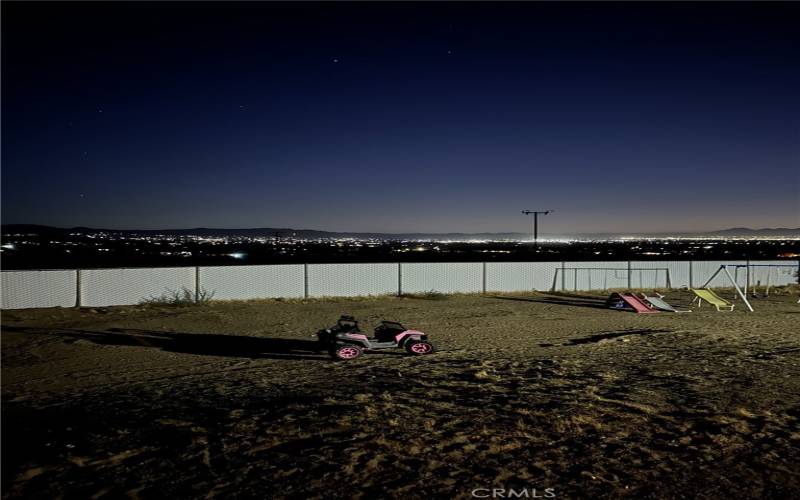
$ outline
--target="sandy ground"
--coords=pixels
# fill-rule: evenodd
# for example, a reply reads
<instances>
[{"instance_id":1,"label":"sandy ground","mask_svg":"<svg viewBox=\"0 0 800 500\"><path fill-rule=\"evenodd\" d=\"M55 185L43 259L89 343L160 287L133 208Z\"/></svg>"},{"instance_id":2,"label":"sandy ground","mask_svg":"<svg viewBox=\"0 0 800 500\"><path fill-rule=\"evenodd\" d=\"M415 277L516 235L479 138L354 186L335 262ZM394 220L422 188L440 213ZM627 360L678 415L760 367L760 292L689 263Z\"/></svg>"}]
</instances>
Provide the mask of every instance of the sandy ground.
<instances>
[{"instance_id":1,"label":"sandy ground","mask_svg":"<svg viewBox=\"0 0 800 500\"><path fill-rule=\"evenodd\" d=\"M527 295L233 302L178 308L162 306L4 311L2 319L2 489L4 497L59 498L214 498L469 498L478 487L542 494L550 487L558 498L797 498L800 493L800 305L788 294L753 301L757 312L719 313L707 307L693 313L640 315L604 309L599 295ZM317 351L311 336L346 312L371 325L385 317L428 332L440 352L413 358L397 351L370 354L352 362L335 362ZM681 306L690 302L685 292L671 292L667 298Z\"/></svg>"}]
</instances>

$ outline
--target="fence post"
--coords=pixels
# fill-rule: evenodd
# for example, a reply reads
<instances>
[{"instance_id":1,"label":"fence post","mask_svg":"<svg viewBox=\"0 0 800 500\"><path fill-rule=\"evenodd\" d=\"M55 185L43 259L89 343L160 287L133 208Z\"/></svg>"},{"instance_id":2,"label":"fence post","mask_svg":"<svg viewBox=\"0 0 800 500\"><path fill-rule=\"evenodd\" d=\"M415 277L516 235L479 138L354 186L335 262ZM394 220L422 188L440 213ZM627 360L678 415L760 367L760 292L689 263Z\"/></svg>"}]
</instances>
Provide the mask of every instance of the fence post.
<instances>
[{"instance_id":1,"label":"fence post","mask_svg":"<svg viewBox=\"0 0 800 500\"><path fill-rule=\"evenodd\" d=\"M200 270L199 266L195 266L195 275L194 279L195 283L195 303L199 302L200 292Z\"/></svg>"},{"instance_id":2,"label":"fence post","mask_svg":"<svg viewBox=\"0 0 800 500\"><path fill-rule=\"evenodd\" d=\"M627 262L627 287L629 291L632 287L631 268L631 262L629 259Z\"/></svg>"},{"instance_id":3,"label":"fence post","mask_svg":"<svg viewBox=\"0 0 800 500\"><path fill-rule=\"evenodd\" d=\"M486 284L487 274L487 264L486 262L482 262L482 293L486 295L486 288L487 282Z\"/></svg>"},{"instance_id":4,"label":"fence post","mask_svg":"<svg viewBox=\"0 0 800 500\"><path fill-rule=\"evenodd\" d=\"M694 288L693 279L693 261L689 259L688 263L689 267L689 288Z\"/></svg>"},{"instance_id":5,"label":"fence post","mask_svg":"<svg viewBox=\"0 0 800 500\"><path fill-rule=\"evenodd\" d=\"M398 297L401 297L403 293L402 284L402 262L398 262L398 276L397 274L398 282Z\"/></svg>"},{"instance_id":6,"label":"fence post","mask_svg":"<svg viewBox=\"0 0 800 500\"><path fill-rule=\"evenodd\" d=\"M307 299L309 295L308 294L309 289L308 272L308 264L304 262L304 298Z\"/></svg>"},{"instance_id":7,"label":"fence post","mask_svg":"<svg viewBox=\"0 0 800 500\"><path fill-rule=\"evenodd\" d=\"M561 291L563 292L565 289L565 261L561 261L561 272L562 270L561 277Z\"/></svg>"},{"instance_id":8,"label":"fence post","mask_svg":"<svg viewBox=\"0 0 800 500\"><path fill-rule=\"evenodd\" d=\"M76 302L75 307L80 309L81 305L81 271L80 269L76 269Z\"/></svg>"},{"instance_id":9,"label":"fence post","mask_svg":"<svg viewBox=\"0 0 800 500\"><path fill-rule=\"evenodd\" d=\"M745 295L749 294L748 293L751 288L751 277L750 258L746 259L746 272Z\"/></svg>"}]
</instances>

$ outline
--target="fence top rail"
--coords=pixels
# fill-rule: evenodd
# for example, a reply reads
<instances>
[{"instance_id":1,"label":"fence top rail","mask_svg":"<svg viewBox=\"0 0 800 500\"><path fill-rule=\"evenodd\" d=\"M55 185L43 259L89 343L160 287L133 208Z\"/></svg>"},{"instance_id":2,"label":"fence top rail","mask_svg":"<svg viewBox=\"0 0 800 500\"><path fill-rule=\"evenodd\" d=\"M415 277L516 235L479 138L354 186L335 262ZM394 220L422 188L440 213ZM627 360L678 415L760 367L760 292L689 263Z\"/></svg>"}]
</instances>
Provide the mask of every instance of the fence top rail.
<instances>
[{"instance_id":1,"label":"fence top rail","mask_svg":"<svg viewBox=\"0 0 800 500\"><path fill-rule=\"evenodd\" d=\"M4 273L25 272L41 272L54 271L52 272L58 271L65 272L63 271L75 272L79 269L72 268L68 269L57 268L55 269L6 269L0 270L0 272Z\"/></svg>"},{"instance_id":2,"label":"fence top rail","mask_svg":"<svg viewBox=\"0 0 800 500\"><path fill-rule=\"evenodd\" d=\"M723 264L722 267L790 267L795 268L799 266L800 262L796 263L790 264Z\"/></svg>"},{"instance_id":3,"label":"fence top rail","mask_svg":"<svg viewBox=\"0 0 800 500\"><path fill-rule=\"evenodd\" d=\"M592 267L565 267L563 268L557 268L556 271L560 269L563 270L590 270L625 271L661 271L659 270L669 271L669 268L626 268L628 267L620 268Z\"/></svg>"},{"instance_id":4,"label":"fence top rail","mask_svg":"<svg viewBox=\"0 0 800 500\"><path fill-rule=\"evenodd\" d=\"M131 267L109 268L97 268L79 269L75 269L72 271L80 272L103 271L153 271L176 270L194 270L199 266L174 266L172 267Z\"/></svg>"}]
</instances>

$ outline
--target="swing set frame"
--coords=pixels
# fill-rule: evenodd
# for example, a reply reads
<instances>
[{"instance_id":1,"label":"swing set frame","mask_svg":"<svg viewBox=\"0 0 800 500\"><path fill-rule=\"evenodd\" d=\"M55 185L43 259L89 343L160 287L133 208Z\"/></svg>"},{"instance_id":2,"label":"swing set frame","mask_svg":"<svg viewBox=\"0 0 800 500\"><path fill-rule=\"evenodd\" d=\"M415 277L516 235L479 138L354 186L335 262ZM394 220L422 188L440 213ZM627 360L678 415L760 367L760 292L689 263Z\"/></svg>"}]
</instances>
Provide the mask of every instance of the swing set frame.
<instances>
[{"instance_id":1,"label":"swing set frame","mask_svg":"<svg viewBox=\"0 0 800 500\"><path fill-rule=\"evenodd\" d=\"M720 272L724 272L737 292L738 296L742 299L749 311L753 312L754 310L747 298L747 294L750 288L750 268L760 267L775 268L785 268L790 267L797 270L798 265L790 264L723 264L718 268L704 284L701 288L707 288L708 286ZM746 268L747 270L744 291L740 288L737 282L739 268ZM768 291L770 286L769 281L770 274L768 274L767 287L765 293L768 297ZM734 268L734 275L732 275L728 269L730 267Z\"/></svg>"}]
</instances>

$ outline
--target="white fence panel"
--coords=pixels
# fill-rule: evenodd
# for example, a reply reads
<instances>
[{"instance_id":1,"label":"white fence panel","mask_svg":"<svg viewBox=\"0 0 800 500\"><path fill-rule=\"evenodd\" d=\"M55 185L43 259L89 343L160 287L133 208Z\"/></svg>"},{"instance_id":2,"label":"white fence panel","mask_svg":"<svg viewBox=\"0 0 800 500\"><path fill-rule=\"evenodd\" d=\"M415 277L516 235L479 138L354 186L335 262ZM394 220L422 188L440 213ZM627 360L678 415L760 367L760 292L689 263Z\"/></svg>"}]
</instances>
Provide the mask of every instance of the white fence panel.
<instances>
[{"instance_id":1,"label":"white fence panel","mask_svg":"<svg viewBox=\"0 0 800 500\"><path fill-rule=\"evenodd\" d=\"M711 276L724 264L732 265L737 264L745 265L747 262L743 260L732 260L728 261L692 261L692 275L693 287L697 288L702 287ZM707 286L711 288L732 288L732 284L722 270ZM739 284L744 285L746 273L745 268L740 268L738 279L736 276L735 268L729 266L728 270L733 277L737 279Z\"/></svg>"},{"instance_id":2,"label":"white fence panel","mask_svg":"<svg viewBox=\"0 0 800 500\"><path fill-rule=\"evenodd\" d=\"M506 292L527 291L546 291L551 289L556 268L561 268L561 262L488 262L486 266L486 291Z\"/></svg>"},{"instance_id":3,"label":"white fence panel","mask_svg":"<svg viewBox=\"0 0 800 500\"><path fill-rule=\"evenodd\" d=\"M798 283L797 273L798 271L798 261L750 261L750 264L754 266L750 268L750 281L751 287L756 287L762 290L769 284L771 286L781 286ZM744 270L740 269L740 275Z\"/></svg>"},{"instance_id":4,"label":"white fence panel","mask_svg":"<svg viewBox=\"0 0 800 500\"><path fill-rule=\"evenodd\" d=\"M80 270L80 303L84 306L132 305L154 296L158 297L171 291L181 291L184 287L194 291L195 287L195 267L173 268L111 269Z\"/></svg>"},{"instance_id":5,"label":"white fence panel","mask_svg":"<svg viewBox=\"0 0 800 500\"><path fill-rule=\"evenodd\" d=\"M591 261L589 262L564 262L564 272L559 271L555 286L555 290L604 290L614 288L628 288L628 261Z\"/></svg>"},{"instance_id":6,"label":"white fence panel","mask_svg":"<svg viewBox=\"0 0 800 500\"><path fill-rule=\"evenodd\" d=\"M49 271L5 271L1 273L0 293L2 297L2 309L12 309L58 307L71 307L76 305L77 285L77 272L73 270L51 270Z\"/></svg>"},{"instance_id":7,"label":"white fence panel","mask_svg":"<svg viewBox=\"0 0 800 500\"><path fill-rule=\"evenodd\" d=\"M199 267L199 283L202 288L210 292L214 292L213 299L226 300L241 300L263 298L304 298L304 265L293 265L220 266Z\"/></svg>"},{"instance_id":8,"label":"white fence panel","mask_svg":"<svg viewBox=\"0 0 800 500\"><path fill-rule=\"evenodd\" d=\"M490 262L486 264L486 291L503 292L530 291L535 290L535 263L525 262Z\"/></svg>"},{"instance_id":9,"label":"white fence panel","mask_svg":"<svg viewBox=\"0 0 800 500\"><path fill-rule=\"evenodd\" d=\"M562 262L542 262L534 264L535 268L534 274L535 288L538 291L548 291L552 289L554 284L554 279L556 276L556 269L560 269L562 265ZM560 279L560 270L559 272L559 281Z\"/></svg>"},{"instance_id":10,"label":"white fence panel","mask_svg":"<svg viewBox=\"0 0 800 500\"><path fill-rule=\"evenodd\" d=\"M398 264L388 263L358 264L309 264L308 269L308 290L309 296L317 297L330 296L354 296L375 295L398 294Z\"/></svg>"},{"instance_id":11,"label":"white fence panel","mask_svg":"<svg viewBox=\"0 0 800 500\"><path fill-rule=\"evenodd\" d=\"M666 288L666 277L667 271L662 271L663 268L669 271L670 284L672 288L677 288L689 286L690 272L690 261L631 261L631 282L632 288L653 289L657 289ZM642 269L655 271L641 271Z\"/></svg>"},{"instance_id":12,"label":"white fence panel","mask_svg":"<svg viewBox=\"0 0 800 500\"><path fill-rule=\"evenodd\" d=\"M402 293L420 293L428 291L434 291L444 293L476 293L482 291L483 281L483 267L481 262L476 263L402 263Z\"/></svg>"}]
</instances>

